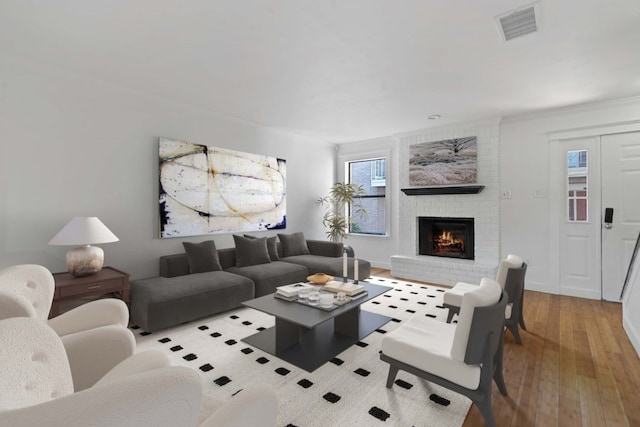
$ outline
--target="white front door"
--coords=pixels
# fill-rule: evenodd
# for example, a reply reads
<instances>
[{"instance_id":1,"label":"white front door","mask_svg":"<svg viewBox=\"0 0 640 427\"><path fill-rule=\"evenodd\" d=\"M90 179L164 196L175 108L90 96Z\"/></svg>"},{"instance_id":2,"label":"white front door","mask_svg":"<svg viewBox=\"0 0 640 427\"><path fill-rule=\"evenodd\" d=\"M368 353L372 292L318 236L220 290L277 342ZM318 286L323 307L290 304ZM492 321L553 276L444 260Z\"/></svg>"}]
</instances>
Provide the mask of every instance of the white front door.
<instances>
[{"instance_id":1,"label":"white front door","mask_svg":"<svg viewBox=\"0 0 640 427\"><path fill-rule=\"evenodd\" d=\"M634 132L601 136L602 196L602 218L606 208L613 208L613 220L610 228L603 223L602 232L602 299L610 301L619 301L623 283L640 229L640 132Z\"/></svg>"},{"instance_id":2,"label":"white front door","mask_svg":"<svg viewBox=\"0 0 640 427\"><path fill-rule=\"evenodd\" d=\"M563 179L559 193L561 206L559 258L559 294L596 299L601 299L600 212L600 185L599 136L564 140L560 142L560 155L555 161L559 162L558 166L562 172Z\"/></svg>"}]
</instances>

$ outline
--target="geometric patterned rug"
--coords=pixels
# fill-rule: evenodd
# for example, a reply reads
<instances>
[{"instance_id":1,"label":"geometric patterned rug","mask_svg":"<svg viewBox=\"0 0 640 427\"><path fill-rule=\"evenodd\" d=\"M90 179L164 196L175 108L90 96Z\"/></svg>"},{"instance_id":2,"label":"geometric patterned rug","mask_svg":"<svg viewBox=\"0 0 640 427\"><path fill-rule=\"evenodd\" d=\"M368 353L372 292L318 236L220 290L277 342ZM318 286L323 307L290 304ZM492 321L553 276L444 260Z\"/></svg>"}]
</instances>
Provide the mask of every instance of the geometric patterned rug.
<instances>
[{"instance_id":1,"label":"geometric patterned rug","mask_svg":"<svg viewBox=\"0 0 640 427\"><path fill-rule=\"evenodd\" d=\"M275 324L273 316L248 308L241 308L153 333L147 333L133 326L138 351L155 349L166 353L174 365L183 365L198 370L204 382L206 394L220 401L231 398L244 387L256 383L270 384L277 391L279 402L278 425L294 427L347 426L429 426L458 427L462 425L472 402L463 396L402 371L398 373L394 386L390 389L385 388L388 364L379 360L380 343L384 334L396 328L412 316L426 316L445 322L447 310L442 307L442 288L393 279L373 277L366 280L371 283L391 286L395 289L363 304L362 309L392 317L391 321L316 370L310 373L245 343L240 340Z\"/></svg>"}]
</instances>

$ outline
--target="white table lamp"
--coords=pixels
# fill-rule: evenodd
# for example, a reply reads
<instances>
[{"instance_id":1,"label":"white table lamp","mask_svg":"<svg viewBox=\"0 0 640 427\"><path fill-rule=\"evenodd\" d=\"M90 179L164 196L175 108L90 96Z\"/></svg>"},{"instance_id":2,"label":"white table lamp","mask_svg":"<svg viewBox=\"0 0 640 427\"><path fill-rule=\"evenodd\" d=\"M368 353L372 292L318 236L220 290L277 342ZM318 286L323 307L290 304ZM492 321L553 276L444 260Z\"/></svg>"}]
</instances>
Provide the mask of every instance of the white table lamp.
<instances>
[{"instance_id":1,"label":"white table lamp","mask_svg":"<svg viewBox=\"0 0 640 427\"><path fill-rule=\"evenodd\" d=\"M115 242L119 240L97 217L74 217L49 242L50 245L79 245L79 246L69 250L66 255L67 270L74 276L79 277L91 275L98 272L102 269L104 258L104 253L102 249L91 245L92 244Z\"/></svg>"}]
</instances>

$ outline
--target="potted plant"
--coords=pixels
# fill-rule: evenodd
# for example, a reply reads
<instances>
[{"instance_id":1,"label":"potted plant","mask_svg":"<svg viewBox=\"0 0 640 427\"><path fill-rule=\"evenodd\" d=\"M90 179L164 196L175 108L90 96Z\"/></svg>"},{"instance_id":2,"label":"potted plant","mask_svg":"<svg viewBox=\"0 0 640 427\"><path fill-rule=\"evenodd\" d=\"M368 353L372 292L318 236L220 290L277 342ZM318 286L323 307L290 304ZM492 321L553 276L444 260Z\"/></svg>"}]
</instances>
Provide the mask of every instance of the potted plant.
<instances>
[{"instance_id":1,"label":"potted plant","mask_svg":"<svg viewBox=\"0 0 640 427\"><path fill-rule=\"evenodd\" d=\"M361 185L338 182L333 184L328 195L317 199L315 203L316 207L321 207L325 209L323 217L323 225L328 228L326 234L330 241L338 242L348 237L348 233L349 225L357 227L357 220L366 218L366 211L362 206L360 202L360 197L366 193L364 189Z\"/></svg>"}]
</instances>

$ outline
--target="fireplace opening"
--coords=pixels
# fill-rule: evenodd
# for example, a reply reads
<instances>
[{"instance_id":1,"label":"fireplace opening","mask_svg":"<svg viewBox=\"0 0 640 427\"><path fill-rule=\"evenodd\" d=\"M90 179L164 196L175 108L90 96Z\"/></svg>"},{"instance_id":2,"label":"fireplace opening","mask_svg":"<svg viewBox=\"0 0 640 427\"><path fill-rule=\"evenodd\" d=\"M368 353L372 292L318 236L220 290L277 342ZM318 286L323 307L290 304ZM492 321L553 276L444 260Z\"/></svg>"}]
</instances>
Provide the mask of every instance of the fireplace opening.
<instances>
[{"instance_id":1,"label":"fireplace opening","mask_svg":"<svg viewBox=\"0 0 640 427\"><path fill-rule=\"evenodd\" d=\"M418 240L419 254L424 255L445 257L467 259L474 259L474 218L429 217L418 217Z\"/></svg>"}]
</instances>

